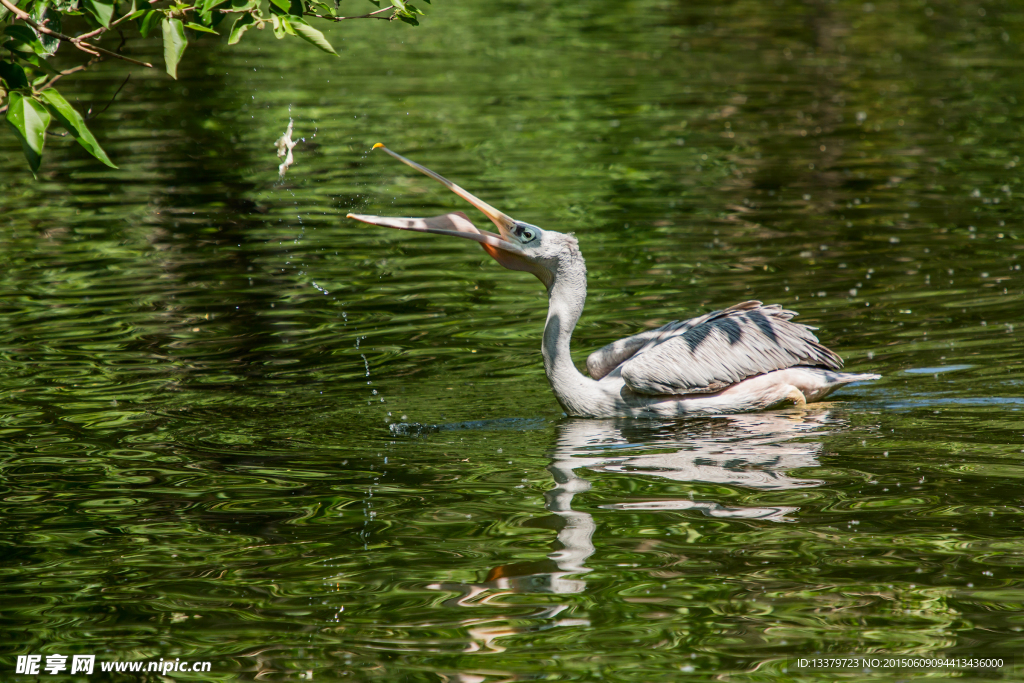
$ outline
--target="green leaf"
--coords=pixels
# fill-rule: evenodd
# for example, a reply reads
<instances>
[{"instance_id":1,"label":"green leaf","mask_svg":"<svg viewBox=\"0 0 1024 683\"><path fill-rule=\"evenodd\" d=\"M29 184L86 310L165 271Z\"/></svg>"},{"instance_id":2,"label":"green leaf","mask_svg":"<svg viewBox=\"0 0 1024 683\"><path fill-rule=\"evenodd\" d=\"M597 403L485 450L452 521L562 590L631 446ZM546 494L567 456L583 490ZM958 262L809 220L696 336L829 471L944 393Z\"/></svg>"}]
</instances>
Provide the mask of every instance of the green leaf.
<instances>
[{"instance_id":1,"label":"green leaf","mask_svg":"<svg viewBox=\"0 0 1024 683\"><path fill-rule=\"evenodd\" d=\"M236 21L231 30L228 42L229 45L233 45L238 43L245 32L250 26L254 24L255 20L252 14L242 14Z\"/></svg>"},{"instance_id":2,"label":"green leaf","mask_svg":"<svg viewBox=\"0 0 1024 683\"><path fill-rule=\"evenodd\" d=\"M82 0L82 8L103 27L109 28L114 9L113 0Z\"/></svg>"},{"instance_id":3,"label":"green leaf","mask_svg":"<svg viewBox=\"0 0 1024 683\"><path fill-rule=\"evenodd\" d=\"M47 53L34 30L27 26L18 24L8 26L4 29L4 33L14 39L3 46L8 49L18 52L27 52L45 56Z\"/></svg>"},{"instance_id":4,"label":"green leaf","mask_svg":"<svg viewBox=\"0 0 1024 683\"><path fill-rule=\"evenodd\" d=\"M227 19L228 15L216 10L210 10L212 11L200 14L200 22L208 27L215 30L219 28L219 25Z\"/></svg>"},{"instance_id":5,"label":"green leaf","mask_svg":"<svg viewBox=\"0 0 1024 683\"><path fill-rule=\"evenodd\" d=\"M42 27L58 33L62 32L62 23L61 14L43 2L38 2L31 12L32 18ZM46 33L33 29L44 50L41 54L46 57L52 56L57 50L60 44L60 39Z\"/></svg>"},{"instance_id":6,"label":"green leaf","mask_svg":"<svg viewBox=\"0 0 1024 683\"><path fill-rule=\"evenodd\" d=\"M147 37L150 33L164 16L163 12L156 10L143 10L144 15L138 23L139 30L142 37Z\"/></svg>"},{"instance_id":7,"label":"green leaf","mask_svg":"<svg viewBox=\"0 0 1024 683\"><path fill-rule=\"evenodd\" d=\"M10 91L28 87L28 80L24 70L20 65L9 61L0 61L0 78L3 82L6 89Z\"/></svg>"},{"instance_id":8,"label":"green leaf","mask_svg":"<svg viewBox=\"0 0 1024 683\"><path fill-rule=\"evenodd\" d=\"M54 74L59 73L56 69L49 64L46 60L30 52L22 52L17 49L20 44L16 44L14 41L10 41L2 46L13 51L19 59L32 65L41 70Z\"/></svg>"},{"instance_id":9,"label":"green leaf","mask_svg":"<svg viewBox=\"0 0 1024 683\"><path fill-rule=\"evenodd\" d=\"M395 7L403 11L407 11L406 5L404 0L390 0L393 7Z\"/></svg>"},{"instance_id":10,"label":"green leaf","mask_svg":"<svg viewBox=\"0 0 1024 683\"><path fill-rule=\"evenodd\" d=\"M79 143L85 149L97 159L111 168L118 168L111 161L86 126L83 118L66 100L56 89L51 88L42 92L39 96L48 109Z\"/></svg>"},{"instance_id":11,"label":"green leaf","mask_svg":"<svg viewBox=\"0 0 1024 683\"><path fill-rule=\"evenodd\" d=\"M287 18L296 35L314 45L323 51L338 57L337 53L321 32L311 26L301 17L289 16Z\"/></svg>"},{"instance_id":12,"label":"green leaf","mask_svg":"<svg viewBox=\"0 0 1024 683\"><path fill-rule=\"evenodd\" d=\"M229 0L205 0L202 5L202 12L208 12L212 10L218 6L228 1Z\"/></svg>"},{"instance_id":13,"label":"green leaf","mask_svg":"<svg viewBox=\"0 0 1024 683\"><path fill-rule=\"evenodd\" d=\"M410 24L418 27L419 23L415 16L403 13L399 13L398 18L402 21L406 23Z\"/></svg>"},{"instance_id":14,"label":"green leaf","mask_svg":"<svg viewBox=\"0 0 1024 683\"><path fill-rule=\"evenodd\" d=\"M33 174L37 171L40 165L43 148L45 141L45 133L51 121L50 113L40 102L16 92L10 92L6 120L14 129L22 145L23 151Z\"/></svg>"},{"instance_id":15,"label":"green leaf","mask_svg":"<svg viewBox=\"0 0 1024 683\"><path fill-rule=\"evenodd\" d=\"M269 0L269 8L272 15L283 16L283 15L296 16L300 16L306 11L301 0Z\"/></svg>"},{"instance_id":16,"label":"green leaf","mask_svg":"<svg viewBox=\"0 0 1024 683\"><path fill-rule=\"evenodd\" d=\"M137 19L142 16L146 15L150 10L143 9L141 10L137 10L133 12L128 16L128 20L133 20Z\"/></svg>"},{"instance_id":17,"label":"green leaf","mask_svg":"<svg viewBox=\"0 0 1024 683\"><path fill-rule=\"evenodd\" d=\"M285 16L276 14L272 16L272 26L274 34L277 39L283 39L289 32L290 27Z\"/></svg>"},{"instance_id":18,"label":"green leaf","mask_svg":"<svg viewBox=\"0 0 1024 683\"><path fill-rule=\"evenodd\" d=\"M324 2L321 2L314 0L310 4L310 9L316 9L318 13L333 16L337 16L337 10L334 6Z\"/></svg>"},{"instance_id":19,"label":"green leaf","mask_svg":"<svg viewBox=\"0 0 1024 683\"><path fill-rule=\"evenodd\" d=\"M165 66L167 72L172 78L177 79L176 68L187 46L187 40L184 33L184 26L180 20L165 17L161 22L163 38Z\"/></svg>"},{"instance_id":20,"label":"green leaf","mask_svg":"<svg viewBox=\"0 0 1024 683\"><path fill-rule=\"evenodd\" d=\"M40 33L39 38L42 45L45 51L42 56L49 57L56 53L60 45L61 40L55 36ZM55 13L53 17L48 19L44 25L51 30L60 33L62 30L60 15Z\"/></svg>"},{"instance_id":21,"label":"green leaf","mask_svg":"<svg viewBox=\"0 0 1024 683\"><path fill-rule=\"evenodd\" d=\"M12 37L21 42L29 42L37 39L34 31L28 26L21 24L14 24L4 28L3 33Z\"/></svg>"},{"instance_id":22,"label":"green leaf","mask_svg":"<svg viewBox=\"0 0 1024 683\"><path fill-rule=\"evenodd\" d=\"M185 24L185 27L196 31L218 35L220 34L213 29L194 23L190 22Z\"/></svg>"}]
</instances>

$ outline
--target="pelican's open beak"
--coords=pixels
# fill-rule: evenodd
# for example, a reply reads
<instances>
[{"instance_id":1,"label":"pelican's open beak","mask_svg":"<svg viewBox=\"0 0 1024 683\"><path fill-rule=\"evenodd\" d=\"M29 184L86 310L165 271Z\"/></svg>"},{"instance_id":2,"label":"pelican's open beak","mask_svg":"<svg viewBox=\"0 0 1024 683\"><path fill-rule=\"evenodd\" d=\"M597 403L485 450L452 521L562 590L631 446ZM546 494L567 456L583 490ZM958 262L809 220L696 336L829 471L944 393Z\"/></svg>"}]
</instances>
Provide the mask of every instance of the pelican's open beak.
<instances>
[{"instance_id":1,"label":"pelican's open beak","mask_svg":"<svg viewBox=\"0 0 1024 683\"><path fill-rule=\"evenodd\" d=\"M466 238L479 242L486 252L506 268L536 273L544 283L546 278L538 273L538 267L527 259L513 232L515 220L433 171L388 149L381 143L376 143L372 149L382 149L393 157L438 181L481 211L497 226L499 233L480 230L461 211L430 218L403 218L348 214L348 218L379 226Z\"/></svg>"},{"instance_id":2,"label":"pelican's open beak","mask_svg":"<svg viewBox=\"0 0 1024 683\"><path fill-rule=\"evenodd\" d=\"M346 217L370 224L398 229L461 237L479 242L490 253L491 249L509 250L515 253L522 253L522 249L517 245L506 240L499 234L478 229L463 212L454 212L429 218L412 218L388 217L354 214L348 213Z\"/></svg>"}]
</instances>

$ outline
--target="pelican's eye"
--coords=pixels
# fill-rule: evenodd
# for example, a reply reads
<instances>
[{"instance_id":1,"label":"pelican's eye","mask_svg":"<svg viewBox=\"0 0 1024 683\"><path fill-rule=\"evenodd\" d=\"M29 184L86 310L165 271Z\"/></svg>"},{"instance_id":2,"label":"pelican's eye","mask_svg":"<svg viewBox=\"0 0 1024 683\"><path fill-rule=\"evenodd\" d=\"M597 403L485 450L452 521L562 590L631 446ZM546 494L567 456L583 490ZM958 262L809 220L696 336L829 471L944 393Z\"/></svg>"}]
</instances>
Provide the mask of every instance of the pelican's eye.
<instances>
[{"instance_id":1,"label":"pelican's eye","mask_svg":"<svg viewBox=\"0 0 1024 683\"><path fill-rule=\"evenodd\" d=\"M533 240L536 236L536 233L530 229L526 229L521 232L521 237L524 242L528 242Z\"/></svg>"}]
</instances>

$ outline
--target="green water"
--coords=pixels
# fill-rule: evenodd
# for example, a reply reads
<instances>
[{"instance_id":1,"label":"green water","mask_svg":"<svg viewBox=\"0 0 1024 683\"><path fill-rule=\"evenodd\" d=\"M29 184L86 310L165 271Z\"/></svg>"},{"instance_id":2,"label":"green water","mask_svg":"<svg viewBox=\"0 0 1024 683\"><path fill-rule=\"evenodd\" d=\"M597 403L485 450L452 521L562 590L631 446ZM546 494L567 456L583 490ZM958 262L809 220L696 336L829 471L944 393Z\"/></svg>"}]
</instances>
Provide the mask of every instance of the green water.
<instances>
[{"instance_id":1,"label":"green water","mask_svg":"<svg viewBox=\"0 0 1024 683\"><path fill-rule=\"evenodd\" d=\"M121 170L104 168L69 140L51 139L38 183L25 169L12 135L0 143L0 379L0 680L30 681L14 674L17 655L95 654L98 660L209 660L212 672L168 680L355 681L601 681L909 679L909 672L797 672L789 659L819 653L1022 656L1024 620L1024 347L1021 184L1024 6L1013 2L462 2L439 0L420 28L351 21L330 30L341 60L252 31L240 47L187 52L175 83L159 72L135 72L114 105L90 124ZM856 371L884 374L808 409L672 422L565 419L545 382L538 346L547 303L533 276L503 270L471 243L357 225L344 214L431 215L466 206L428 179L368 148L377 140L434 168L518 219L577 234L591 273L588 305L574 339L577 358L622 335L752 298L793 308ZM74 103L105 103L125 78L119 66L105 63L62 89ZM294 118L296 162L280 182L273 143ZM1019 680L1020 668L993 672L931 671L932 679ZM158 681L157 674L96 674L75 680ZM135 53L160 58L157 42Z\"/></svg>"}]
</instances>

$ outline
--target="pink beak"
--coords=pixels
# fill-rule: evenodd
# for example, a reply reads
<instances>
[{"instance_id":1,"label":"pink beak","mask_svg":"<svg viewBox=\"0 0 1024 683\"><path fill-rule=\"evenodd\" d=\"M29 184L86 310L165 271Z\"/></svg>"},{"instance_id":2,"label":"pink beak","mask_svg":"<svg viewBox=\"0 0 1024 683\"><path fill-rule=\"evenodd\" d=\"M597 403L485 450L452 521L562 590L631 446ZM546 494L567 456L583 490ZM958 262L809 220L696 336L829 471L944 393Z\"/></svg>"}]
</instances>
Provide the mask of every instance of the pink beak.
<instances>
[{"instance_id":1,"label":"pink beak","mask_svg":"<svg viewBox=\"0 0 1024 683\"><path fill-rule=\"evenodd\" d=\"M497 226L499 233L480 230L460 211L429 218L410 218L347 214L348 218L383 227L459 237L476 241L481 244L485 251L506 268L535 273L546 285L550 285L550 277L544 270L526 258L526 253L515 239L512 231L516 224L513 219L435 172L386 148L382 143L376 143L372 149L380 148L395 158L443 184L482 212Z\"/></svg>"}]
</instances>

